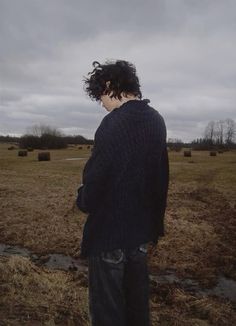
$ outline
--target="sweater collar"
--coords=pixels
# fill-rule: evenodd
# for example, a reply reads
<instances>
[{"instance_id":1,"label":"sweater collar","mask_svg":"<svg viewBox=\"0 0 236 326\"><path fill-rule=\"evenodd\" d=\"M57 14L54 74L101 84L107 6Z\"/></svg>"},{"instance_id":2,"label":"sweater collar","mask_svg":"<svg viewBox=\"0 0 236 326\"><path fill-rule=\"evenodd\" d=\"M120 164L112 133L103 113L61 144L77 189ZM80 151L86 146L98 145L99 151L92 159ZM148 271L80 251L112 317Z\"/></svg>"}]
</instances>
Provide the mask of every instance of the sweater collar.
<instances>
[{"instance_id":1,"label":"sweater collar","mask_svg":"<svg viewBox=\"0 0 236 326\"><path fill-rule=\"evenodd\" d=\"M119 107L114 110L120 109L119 110L121 109L130 107L141 108L141 109L146 107L150 101L149 99L143 99L141 100L136 99L130 100L124 103Z\"/></svg>"}]
</instances>

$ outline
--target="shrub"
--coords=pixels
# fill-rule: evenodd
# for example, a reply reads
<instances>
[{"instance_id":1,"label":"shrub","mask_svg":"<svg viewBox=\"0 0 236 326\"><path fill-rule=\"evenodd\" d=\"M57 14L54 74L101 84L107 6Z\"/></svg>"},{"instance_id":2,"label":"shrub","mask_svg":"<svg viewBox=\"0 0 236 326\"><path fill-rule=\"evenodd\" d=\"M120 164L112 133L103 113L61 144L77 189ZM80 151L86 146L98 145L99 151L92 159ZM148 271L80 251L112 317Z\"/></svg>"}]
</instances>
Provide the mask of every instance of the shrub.
<instances>
[{"instance_id":1,"label":"shrub","mask_svg":"<svg viewBox=\"0 0 236 326\"><path fill-rule=\"evenodd\" d=\"M38 155L38 161L50 161L50 152L39 152Z\"/></svg>"},{"instance_id":2,"label":"shrub","mask_svg":"<svg viewBox=\"0 0 236 326\"><path fill-rule=\"evenodd\" d=\"M20 147L23 148L30 148L41 149L46 148L57 149L66 148L67 146L65 139L63 137L56 135L47 134L45 133L40 136L30 135L25 135L21 137L20 142Z\"/></svg>"}]
</instances>

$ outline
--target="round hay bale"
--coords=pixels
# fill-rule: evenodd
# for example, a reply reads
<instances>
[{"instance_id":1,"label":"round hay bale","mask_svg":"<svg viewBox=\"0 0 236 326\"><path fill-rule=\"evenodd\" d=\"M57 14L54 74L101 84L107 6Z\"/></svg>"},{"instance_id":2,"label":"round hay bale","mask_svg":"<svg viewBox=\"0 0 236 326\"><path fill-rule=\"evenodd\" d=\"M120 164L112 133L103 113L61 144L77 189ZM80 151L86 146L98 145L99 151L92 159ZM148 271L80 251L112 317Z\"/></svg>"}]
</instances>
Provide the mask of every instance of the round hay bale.
<instances>
[{"instance_id":1,"label":"round hay bale","mask_svg":"<svg viewBox=\"0 0 236 326\"><path fill-rule=\"evenodd\" d=\"M81 146L79 146L78 149L82 150L84 148Z\"/></svg>"},{"instance_id":2,"label":"round hay bale","mask_svg":"<svg viewBox=\"0 0 236 326\"><path fill-rule=\"evenodd\" d=\"M215 151L210 151L209 155L210 153L210 156L217 156L217 152Z\"/></svg>"},{"instance_id":3,"label":"round hay bale","mask_svg":"<svg viewBox=\"0 0 236 326\"><path fill-rule=\"evenodd\" d=\"M50 152L39 152L38 155L38 161L50 161Z\"/></svg>"},{"instance_id":4,"label":"round hay bale","mask_svg":"<svg viewBox=\"0 0 236 326\"><path fill-rule=\"evenodd\" d=\"M184 157L191 157L192 156L191 151L184 151Z\"/></svg>"},{"instance_id":5,"label":"round hay bale","mask_svg":"<svg viewBox=\"0 0 236 326\"><path fill-rule=\"evenodd\" d=\"M18 152L18 156L23 157L27 156L28 154L27 150L21 150L19 151Z\"/></svg>"}]
</instances>

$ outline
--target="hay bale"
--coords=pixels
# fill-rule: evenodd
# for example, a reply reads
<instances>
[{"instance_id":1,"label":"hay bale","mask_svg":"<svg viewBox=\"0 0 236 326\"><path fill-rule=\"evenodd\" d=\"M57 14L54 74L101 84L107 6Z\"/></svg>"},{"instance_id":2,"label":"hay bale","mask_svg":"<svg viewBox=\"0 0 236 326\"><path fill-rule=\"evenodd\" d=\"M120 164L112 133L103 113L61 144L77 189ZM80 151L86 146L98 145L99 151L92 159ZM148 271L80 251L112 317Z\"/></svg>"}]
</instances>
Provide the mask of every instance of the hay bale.
<instances>
[{"instance_id":1,"label":"hay bale","mask_svg":"<svg viewBox=\"0 0 236 326\"><path fill-rule=\"evenodd\" d=\"M184 157L191 157L192 155L191 156L191 151L184 151Z\"/></svg>"},{"instance_id":2,"label":"hay bale","mask_svg":"<svg viewBox=\"0 0 236 326\"><path fill-rule=\"evenodd\" d=\"M212 156L217 156L217 152L215 151L210 151L209 155Z\"/></svg>"},{"instance_id":3,"label":"hay bale","mask_svg":"<svg viewBox=\"0 0 236 326\"><path fill-rule=\"evenodd\" d=\"M18 152L18 156L23 157L28 155L28 154L27 150L21 150L19 151Z\"/></svg>"},{"instance_id":4,"label":"hay bale","mask_svg":"<svg viewBox=\"0 0 236 326\"><path fill-rule=\"evenodd\" d=\"M14 146L10 146L9 148L8 146L8 150L14 150L16 148Z\"/></svg>"},{"instance_id":5,"label":"hay bale","mask_svg":"<svg viewBox=\"0 0 236 326\"><path fill-rule=\"evenodd\" d=\"M219 154L223 154L225 152L223 150L219 150L218 152Z\"/></svg>"},{"instance_id":6,"label":"hay bale","mask_svg":"<svg viewBox=\"0 0 236 326\"><path fill-rule=\"evenodd\" d=\"M26 151L30 152L34 151L34 149L30 147L26 149L28 150Z\"/></svg>"},{"instance_id":7,"label":"hay bale","mask_svg":"<svg viewBox=\"0 0 236 326\"><path fill-rule=\"evenodd\" d=\"M90 149L90 146L87 146L87 149Z\"/></svg>"},{"instance_id":8,"label":"hay bale","mask_svg":"<svg viewBox=\"0 0 236 326\"><path fill-rule=\"evenodd\" d=\"M84 148L81 146L79 146L78 149L82 150Z\"/></svg>"},{"instance_id":9,"label":"hay bale","mask_svg":"<svg viewBox=\"0 0 236 326\"><path fill-rule=\"evenodd\" d=\"M50 161L50 152L39 152L38 155L38 161Z\"/></svg>"}]
</instances>

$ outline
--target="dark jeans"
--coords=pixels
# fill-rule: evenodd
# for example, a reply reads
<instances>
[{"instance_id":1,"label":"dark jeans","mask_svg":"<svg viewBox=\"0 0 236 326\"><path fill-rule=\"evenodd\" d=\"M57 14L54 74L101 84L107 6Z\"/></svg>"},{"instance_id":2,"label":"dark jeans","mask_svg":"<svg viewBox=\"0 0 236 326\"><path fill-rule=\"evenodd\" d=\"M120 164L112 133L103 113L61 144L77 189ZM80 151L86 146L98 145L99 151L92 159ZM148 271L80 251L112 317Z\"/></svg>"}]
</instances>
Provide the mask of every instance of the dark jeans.
<instances>
[{"instance_id":1,"label":"dark jeans","mask_svg":"<svg viewBox=\"0 0 236 326\"><path fill-rule=\"evenodd\" d=\"M91 326L149 326L149 276L147 264L147 245L143 244L132 250L127 251L119 249L106 253L102 252L99 256L92 256L88 258L89 286L89 307Z\"/></svg>"}]
</instances>

